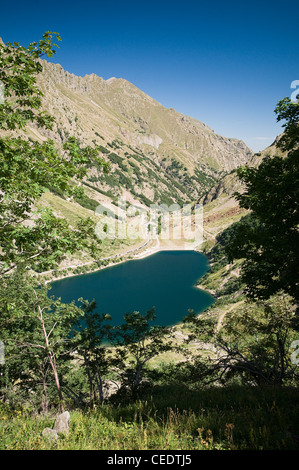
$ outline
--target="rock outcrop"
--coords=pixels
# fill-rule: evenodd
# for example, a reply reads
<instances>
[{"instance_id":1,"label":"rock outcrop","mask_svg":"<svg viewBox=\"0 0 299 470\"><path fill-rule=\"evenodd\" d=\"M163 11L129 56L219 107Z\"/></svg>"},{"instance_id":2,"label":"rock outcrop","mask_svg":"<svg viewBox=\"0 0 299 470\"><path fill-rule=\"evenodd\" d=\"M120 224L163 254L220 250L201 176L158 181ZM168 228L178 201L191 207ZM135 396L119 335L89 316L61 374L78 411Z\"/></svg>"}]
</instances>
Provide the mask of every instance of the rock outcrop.
<instances>
[{"instance_id":1,"label":"rock outcrop","mask_svg":"<svg viewBox=\"0 0 299 470\"><path fill-rule=\"evenodd\" d=\"M58 439L59 435L60 434L67 435L69 431L70 412L66 411L64 413L58 414L55 420L53 429L48 427L43 430L42 435L45 439L52 441L56 441Z\"/></svg>"}]
</instances>

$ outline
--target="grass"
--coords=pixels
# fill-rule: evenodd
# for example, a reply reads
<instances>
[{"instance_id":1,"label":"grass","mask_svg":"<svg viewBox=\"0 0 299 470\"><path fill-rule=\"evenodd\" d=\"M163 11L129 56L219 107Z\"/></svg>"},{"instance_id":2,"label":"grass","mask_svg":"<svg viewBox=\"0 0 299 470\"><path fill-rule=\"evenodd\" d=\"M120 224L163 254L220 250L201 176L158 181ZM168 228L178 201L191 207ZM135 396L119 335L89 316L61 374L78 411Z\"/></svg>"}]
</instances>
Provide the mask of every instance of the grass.
<instances>
[{"instance_id":1,"label":"grass","mask_svg":"<svg viewBox=\"0 0 299 470\"><path fill-rule=\"evenodd\" d=\"M75 202L66 200L56 195L49 191L45 191L42 196L40 203L41 207L46 207L51 208L58 217L63 216L70 225L75 227L81 219L89 217L97 224L101 219L101 217L93 211L85 208ZM145 241L138 238L134 239L126 238L115 238L115 239L105 238L101 241L101 259L113 256L119 253L119 257L128 256L126 253L131 250L136 249ZM58 274L72 275L74 268L69 268L67 266L78 265L78 270L82 270L82 273L97 269L97 266L93 266L89 263L99 261L86 253L81 251L67 257L67 259L63 262L61 264L57 271L50 274L45 275L45 280L50 280L54 274L55 278ZM83 263L88 263L85 267Z\"/></svg>"},{"instance_id":2,"label":"grass","mask_svg":"<svg viewBox=\"0 0 299 470\"><path fill-rule=\"evenodd\" d=\"M191 390L181 386L161 386L152 390L152 394L140 401L116 406L108 403L86 411L76 410L71 411L70 430L68 436L60 436L57 442L52 442L41 435L44 428L53 426L53 417L36 415L22 410L13 410L4 405L0 406L0 450L44 450L48 449L69 450L233 450L299 450L298 431L299 391L286 388L275 389L271 388L265 389L238 387L213 388L203 391Z\"/></svg>"},{"instance_id":3,"label":"grass","mask_svg":"<svg viewBox=\"0 0 299 470\"><path fill-rule=\"evenodd\" d=\"M94 221L98 221L93 211L82 207L78 204L74 202L70 202L63 199L48 191L43 193L41 200L41 206L45 207L49 207L59 216L63 216L67 220L70 225L75 226L79 222L80 218L84 218L91 217Z\"/></svg>"}]
</instances>

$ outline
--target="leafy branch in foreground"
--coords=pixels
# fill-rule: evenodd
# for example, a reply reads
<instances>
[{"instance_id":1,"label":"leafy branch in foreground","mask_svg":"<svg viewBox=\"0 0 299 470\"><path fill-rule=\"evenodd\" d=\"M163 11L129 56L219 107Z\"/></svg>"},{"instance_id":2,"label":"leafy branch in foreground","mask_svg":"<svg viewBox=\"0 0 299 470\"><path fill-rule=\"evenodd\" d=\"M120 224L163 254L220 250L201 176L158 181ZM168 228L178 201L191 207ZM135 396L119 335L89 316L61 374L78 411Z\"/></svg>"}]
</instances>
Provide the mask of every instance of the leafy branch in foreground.
<instances>
[{"instance_id":1,"label":"leafy branch in foreground","mask_svg":"<svg viewBox=\"0 0 299 470\"><path fill-rule=\"evenodd\" d=\"M89 386L89 399L91 404L97 402L102 403L104 398L104 382L103 378L109 370L110 362L109 364L108 357L110 350L107 344L107 338L112 329L111 320L111 316L107 314L102 314L96 311L96 304L94 300L90 302L79 299L82 305L83 314L72 326L72 343L76 351L77 360L82 360Z\"/></svg>"},{"instance_id":2,"label":"leafy branch in foreground","mask_svg":"<svg viewBox=\"0 0 299 470\"><path fill-rule=\"evenodd\" d=\"M4 86L5 100L0 106L0 210L0 269L1 279L0 288L2 311L0 323L1 329L1 339L6 345L7 359L1 379L5 397L11 392L11 383L17 384L15 389L19 395L33 396L39 391L46 407L48 393L54 380L59 399L59 406L64 407L61 383L62 370L66 367L68 354L68 337L73 323L83 312L73 304L63 304L57 299L49 299L47 286L36 286L36 279L31 276L32 271L38 272L54 267L68 255L80 250L84 250L94 255L101 247L94 234L94 223L90 218L80 220L77 226L71 227L64 218L55 216L50 209L39 209L40 197L47 187L62 191L70 197L83 195L83 189L78 184L86 176L87 166L94 163L99 170L108 171L109 166L98 154L98 150L89 146L83 147L76 137L70 137L60 149L49 139L42 142L32 140L26 136L26 125L32 125L38 128L51 129L55 119L42 110L42 93L37 84L36 77L42 70L40 58L44 56L52 57L55 52L54 38L60 40L59 34L47 32L39 42L33 42L26 48L16 43L0 44L0 79ZM13 401L17 397L13 391Z\"/></svg>"},{"instance_id":3,"label":"leafy branch in foreground","mask_svg":"<svg viewBox=\"0 0 299 470\"><path fill-rule=\"evenodd\" d=\"M251 211L252 217L256 222L256 228L252 225L249 230L243 230L242 225L236 232L235 238L226 249L230 261L239 258L244 258L242 270L242 279L246 285L247 293L250 298L267 299L272 295L282 290L293 297L297 303L299 298L298 271L297 273L299 238L298 226L299 222L299 152L298 148L299 138L298 120L299 116L299 103L292 103L285 98L278 106L275 112L279 112L278 119L287 119L286 130L277 146L289 151L285 157L277 156L265 158L257 168L243 167L237 170L238 177L245 183L246 191L235 195L242 207Z\"/></svg>"},{"instance_id":4,"label":"leafy branch in foreground","mask_svg":"<svg viewBox=\"0 0 299 470\"><path fill-rule=\"evenodd\" d=\"M43 127L51 129L54 121L53 117L42 111L38 111L41 107L43 94L36 84L36 75L42 71L42 66L39 59L44 56L51 57L56 53L55 47L59 47L52 40L62 41L58 33L46 32L43 37L39 42L32 42L27 48L16 42L12 43L0 44L0 81L3 83L5 92L5 103L0 106L0 128L10 130L25 128L28 122L37 123L38 127Z\"/></svg>"},{"instance_id":5,"label":"leafy branch in foreground","mask_svg":"<svg viewBox=\"0 0 299 470\"><path fill-rule=\"evenodd\" d=\"M0 241L1 248L0 259L0 273L5 274L10 273L19 266L39 271L43 269L56 266L66 255L81 249L94 253L97 243L91 229L92 223L91 218L81 222L77 227L68 227L66 221L57 218L49 211L39 211L36 206L45 188L61 190L69 197L82 195L83 189L75 183L82 181L87 172L87 165L93 164L107 173L110 165L98 156L98 151L90 146L82 147L77 138L71 137L65 142L62 149L58 149L52 140L47 140L41 143L22 136L6 136L8 131L21 131L30 123L39 127L52 128L54 118L41 111L43 94L36 84L36 76L43 70L39 58L44 55L50 57L55 53L53 36L60 40L59 34L47 32L39 43L31 43L27 49L16 43L0 44L0 79L5 87L5 102L0 105L0 129L6 131L5 136L0 138Z\"/></svg>"}]
</instances>

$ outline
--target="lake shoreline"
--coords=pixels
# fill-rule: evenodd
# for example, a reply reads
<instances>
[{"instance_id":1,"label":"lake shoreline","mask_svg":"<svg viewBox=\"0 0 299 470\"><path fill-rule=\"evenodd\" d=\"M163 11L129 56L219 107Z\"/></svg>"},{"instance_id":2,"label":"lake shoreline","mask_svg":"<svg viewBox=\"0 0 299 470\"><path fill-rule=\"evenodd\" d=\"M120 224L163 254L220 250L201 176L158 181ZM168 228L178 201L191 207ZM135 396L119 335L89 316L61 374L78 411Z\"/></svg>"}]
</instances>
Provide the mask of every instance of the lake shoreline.
<instances>
[{"instance_id":1,"label":"lake shoreline","mask_svg":"<svg viewBox=\"0 0 299 470\"><path fill-rule=\"evenodd\" d=\"M217 290L214 290L207 288L206 287L201 285L202 284L197 284L196 286L197 288L202 290L208 293L216 299L217 298L216 291Z\"/></svg>"},{"instance_id":2,"label":"lake shoreline","mask_svg":"<svg viewBox=\"0 0 299 470\"><path fill-rule=\"evenodd\" d=\"M89 274L124 263L128 261L139 260L145 258L161 251L166 251L158 245L158 246L146 250L139 255L135 255L134 257L129 257L116 262L112 262L108 264L103 266L99 266L89 270L83 273L75 273L73 272L59 276L53 277L52 279L45 281L45 284L49 284L53 282L82 275ZM74 269L83 267L99 262L106 260L105 259L91 261L87 263L80 265L75 265ZM114 255L110 258L114 258L126 256L126 254L121 254L117 255ZM60 268L61 270L70 269L70 266L65 266L67 267ZM41 276L50 273L48 272L38 274Z\"/></svg>"},{"instance_id":3,"label":"lake shoreline","mask_svg":"<svg viewBox=\"0 0 299 470\"><path fill-rule=\"evenodd\" d=\"M202 252L194 248L186 250L184 248L171 246L167 247L160 244L160 240L156 239L157 245L146 249L139 254L131 257L131 251L121 254L112 255L111 259L115 258L129 256L125 259L123 259L116 262L112 262L106 265L102 266L98 266L85 272L81 273L76 273L72 272L58 276L54 277L51 279L45 281L45 284L50 284L53 282L82 275L89 274L124 263L128 261L140 260L157 253L164 251L194 251L200 253ZM108 258L103 258L102 260L98 260L90 261L84 264L80 265L70 266L66 266L59 269L62 271L66 269L74 268L75 269L83 267L94 264L98 262L104 261ZM151 241L150 239L145 245L143 245L135 250L133 251L138 251ZM49 271L43 273L37 274L40 276L49 274ZM54 270L50 271L53 272Z\"/></svg>"}]
</instances>

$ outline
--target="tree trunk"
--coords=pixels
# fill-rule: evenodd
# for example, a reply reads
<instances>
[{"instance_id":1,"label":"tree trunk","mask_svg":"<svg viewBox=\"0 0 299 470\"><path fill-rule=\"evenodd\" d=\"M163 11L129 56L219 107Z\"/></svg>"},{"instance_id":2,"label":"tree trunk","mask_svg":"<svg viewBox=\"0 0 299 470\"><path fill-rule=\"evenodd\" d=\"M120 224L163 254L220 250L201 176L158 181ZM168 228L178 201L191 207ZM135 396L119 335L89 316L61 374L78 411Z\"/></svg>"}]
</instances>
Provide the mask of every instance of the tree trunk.
<instances>
[{"instance_id":1,"label":"tree trunk","mask_svg":"<svg viewBox=\"0 0 299 470\"><path fill-rule=\"evenodd\" d=\"M87 356L85 352L83 352L84 362L88 378L90 390L90 400L92 404L94 401L94 388L92 378L90 372L89 362Z\"/></svg>"},{"instance_id":2,"label":"tree trunk","mask_svg":"<svg viewBox=\"0 0 299 470\"><path fill-rule=\"evenodd\" d=\"M99 398L100 403L102 403L104 398L103 395L103 384L101 375L98 364L96 361L97 369L97 384L98 388Z\"/></svg>"},{"instance_id":3,"label":"tree trunk","mask_svg":"<svg viewBox=\"0 0 299 470\"><path fill-rule=\"evenodd\" d=\"M53 372L54 377L57 390L59 398L59 408L60 412L63 412L64 410L63 398L58 374L56 366L55 355L51 351L49 345L49 340L47 332L45 326L43 318L43 314L40 305L38 305L39 318L41 323L44 336L45 339L46 349L51 367Z\"/></svg>"},{"instance_id":4,"label":"tree trunk","mask_svg":"<svg viewBox=\"0 0 299 470\"><path fill-rule=\"evenodd\" d=\"M64 412L64 408L63 397L60 384L59 378L56 366L55 357L50 351L49 353L49 360L53 371L56 387L58 392L59 400L59 409L60 413Z\"/></svg>"},{"instance_id":5,"label":"tree trunk","mask_svg":"<svg viewBox=\"0 0 299 470\"><path fill-rule=\"evenodd\" d=\"M42 402L42 406L43 414L47 414L48 408L47 390L46 377L46 375L43 375L43 389Z\"/></svg>"}]
</instances>

